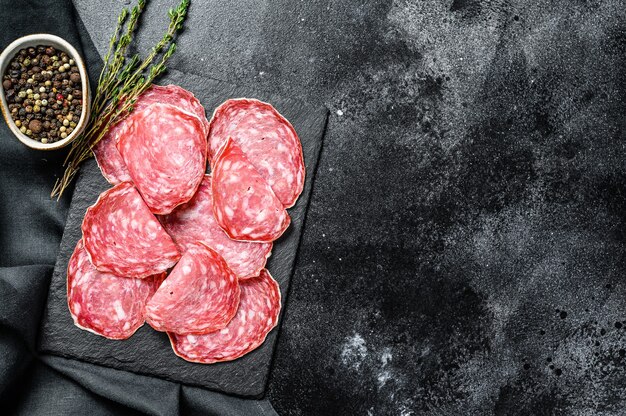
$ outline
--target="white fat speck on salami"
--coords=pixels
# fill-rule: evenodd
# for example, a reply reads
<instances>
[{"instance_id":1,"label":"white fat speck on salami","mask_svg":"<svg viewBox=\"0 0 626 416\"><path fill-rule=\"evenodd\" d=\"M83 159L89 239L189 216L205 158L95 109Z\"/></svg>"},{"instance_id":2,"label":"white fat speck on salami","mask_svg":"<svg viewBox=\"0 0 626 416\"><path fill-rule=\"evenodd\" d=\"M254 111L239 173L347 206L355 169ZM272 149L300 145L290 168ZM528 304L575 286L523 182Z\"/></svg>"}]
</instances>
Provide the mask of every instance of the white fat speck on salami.
<instances>
[{"instance_id":1,"label":"white fat speck on salami","mask_svg":"<svg viewBox=\"0 0 626 416\"><path fill-rule=\"evenodd\" d=\"M81 226L85 249L93 265L100 271L128 277L142 278L163 272L174 265L180 257L178 248L146 205L132 183L124 182L100 194L95 204L88 208Z\"/></svg>"},{"instance_id":2,"label":"white fat speck on salami","mask_svg":"<svg viewBox=\"0 0 626 416\"><path fill-rule=\"evenodd\" d=\"M264 243L244 242L232 240L220 227L215 220L213 210L213 199L211 189L211 175L206 175L193 198L188 202L176 208L172 213L159 218L164 228L173 239L182 253L195 243L201 242L214 250L222 256L239 279L245 279L257 276L264 267L272 249L272 243Z\"/></svg>"},{"instance_id":3,"label":"white fat speck on salami","mask_svg":"<svg viewBox=\"0 0 626 416\"><path fill-rule=\"evenodd\" d=\"M99 272L90 262L83 246L83 239L79 241L68 263L67 280L67 299L70 312L75 324L81 328L110 339L127 339L140 327L144 324L144 307L146 303L155 292L165 277L165 273L144 279L138 279L123 277L108 273Z\"/></svg>"},{"instance_id":4,"label":"white fat speck on salami","mask_svg":"<svg viewBox=\"0 0 626 416\"><path fill-rule=\"evenodd\" d=\"M221 330L203 335L188 335L172 333L168 333L174 352L180 357L188 361L208 364L218 362L234 360L256 349L263 343L267 335L277 324L281 306L281 297L279 285L264 268L258 276L241 282L241 299L237 313L230 323Z\"/></svg>"},{"instance_id":5,"label":"white fat speck on salami","mask_svg":"<svg viewBox=\"0 0 626 416\"><path fill-rule=\"evenodd\" d=\"M219 226L234 240L261 242L271 242L280 237L290 224L290 217L268 183L259 173L239 147L232 139L228 139L216 158L212 178L212 193L214 204L214 216Z\"/></svg>"},{"instance_id":6,"label":"white fat speck on salami","mask_svg":"<svg viewBox=\"0 0 626 416\"><path fill-rule=\"evenodd\" d=\"M117 147L128 169L131 178L150 210L156 214L168 214L177 206L188 201L195 193L205 173L207 144L202 124L196 117L184 112L169 104L154 103L135 113L128 119L119 135Z\"/></svg>"},{"instance_id":7,"label":"white fat speck on salami","mask_svg":"<svg viewBox=\"0 0 626 416\"><path fill-rule=\"evenodd\" d=\"M225 261L218 253L202 244L198 243L189 247L176 266L147 304L145 309L147 322L155 329L161 331L171 331L183 334L191 333L198 334L207 333L224 328L234 317L240 301L240 287L237 278Z\"/></svg>"},{"instance_id":8,"label":"white fat speck on salami","mask_svg":"<svg viewBox=\"0 0 626 416\"><path fill-rule=\"evenodd\" d=\"M209 130L209 123L206 117L205 109L191 92L175 85L160 86L158 85L153 85L136 100L134 107L134 112L138 111L154 103L165 103L173 105L181 110L197 117L203 125L203 131L206 138ZM125 163L116 147L120 132L126 120L124 120L112 126L111 125L103 138L94 146L93 150L95 157L104 177L113 185L132 180Z\"/></svg>"},{"instance_id":9,"label":"white fat speck on salami","mask_svg":"<svg viewBox=\"0 0 626 416\"><path fill-rule=\"evenodd\" d=\"M229 137L235 141L258 171L268 182L278 198L286 208L293 206L304 187L305 169L301 143L292 125L272 105L253 99L230 99L219 106L215 111L210 121L209 142L209 158L212 169L214 167L219 151L224 145Z\"/></svg>"}]
</instances>

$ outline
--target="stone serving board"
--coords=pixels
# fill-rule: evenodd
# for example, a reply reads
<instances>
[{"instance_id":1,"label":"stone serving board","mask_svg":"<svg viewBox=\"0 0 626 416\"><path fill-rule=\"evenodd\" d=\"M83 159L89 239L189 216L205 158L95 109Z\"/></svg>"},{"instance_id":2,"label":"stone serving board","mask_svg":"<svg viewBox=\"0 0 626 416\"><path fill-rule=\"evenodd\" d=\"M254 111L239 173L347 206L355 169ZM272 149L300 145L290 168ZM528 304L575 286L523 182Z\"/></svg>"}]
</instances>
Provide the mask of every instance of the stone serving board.
<instances>
[{"instance_id":1,"label":"stone serving board","mask_svg":"<svg viewBox=\"0 0 626 416\"><path fill-rule=\"evenodd\" d=\"M271 332L262 346L240 359L230 362L205 365L185 361L174 354L165 333L155 331L146 324L127 340L121 341L109 340L80 329L74 325L67 306L66 295L66 270L68 261L81 234L80 226L87 207L94 203L100 193L110 187L101 174L94 160L88 160L81 169L76 185L60 249L52 279L39 337L38 346L40 353L62 356L117 369L151 376L240 396L259 397L263 395L266 385L280 325ZM219 81L193 75L172 71L162 84L175 83L192 91L201 101L210 117L215 107L228 98L243 97L257 98L272 103L294 126L302 142L306 168L305 188L296 205L289 210L292 220L291 226L275 244L267 268L280 285L284 309L309 202L312 185L321 148L328 112L325 107L319 107L262 93L250 88L236 86Z\"/></svg>"}]
</instances>

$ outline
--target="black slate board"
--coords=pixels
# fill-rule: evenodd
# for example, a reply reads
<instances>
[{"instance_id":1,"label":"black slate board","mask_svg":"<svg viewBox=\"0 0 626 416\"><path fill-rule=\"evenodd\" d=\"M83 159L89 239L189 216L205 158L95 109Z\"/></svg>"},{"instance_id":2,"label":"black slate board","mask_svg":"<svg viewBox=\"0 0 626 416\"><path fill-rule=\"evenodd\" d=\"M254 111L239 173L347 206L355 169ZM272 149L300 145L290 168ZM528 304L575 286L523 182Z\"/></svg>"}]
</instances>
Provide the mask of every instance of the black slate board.
<instances>
[{"instance_id":1,"label":"black slate board","mask_svg":"<svg viewBox=\"0 0 626 416\"><path fill-rule=\"evenodd\" d=\"M262 346L248 355L232 362L204 365L184 361L173 353L166 335L145 325L126 341L112 341L79 329L74 325L66 304L66 269L69 258L77 242L81 237L80 227L86 208L95 202L99 193L110 187L101 174L94 160L89 160L82 168L78 178L49 291L48 299L42 322L38 345L40 352L76 359L109 367L157 377L231 394L254 397L262 397L266 385L279 327L271 332ZM241 97L253 97L272 103L294 126L302 142L306 168L305 188L296 205L289 210L292 220L291 226L275 245L267 267L280 286L283 296L283 311L295 262L316 168L321 148L328 110L324 107L313 107L303 103L266 94L251 89L193 75L172 71L163 83L175 83L193 91L205 107L209 117L216 106L228 98Z\"/></svg>"}]
</instances>

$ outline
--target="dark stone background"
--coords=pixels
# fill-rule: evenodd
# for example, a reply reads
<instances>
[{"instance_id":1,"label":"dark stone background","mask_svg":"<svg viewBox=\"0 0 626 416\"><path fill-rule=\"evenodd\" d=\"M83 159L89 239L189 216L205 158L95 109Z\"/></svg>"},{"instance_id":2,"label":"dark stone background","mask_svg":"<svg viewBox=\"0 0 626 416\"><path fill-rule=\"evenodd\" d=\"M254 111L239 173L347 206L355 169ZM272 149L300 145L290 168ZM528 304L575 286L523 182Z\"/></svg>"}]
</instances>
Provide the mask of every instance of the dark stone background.
<instances>
[{"instance_id":1,"label":"dark stone background","mask_svg":"<svg viewBox=\"0 0 626 416\"><path fill-rule=\"evenodd\" d=\"M328 105L331 115L268 393L278 413L286 415L432 415L621 414L626 405L626 163L625 119L626 83L626 4L619 0L480 0L344 1L232 0L209 2L195 1L173 67L197 74L261 88L286 96ZM75 0L80 14L102 54L120 7L129 1ZM165 27L165 9L175 1L152 0L142 39L147 46Z\"/></svg>"}]
</instances>

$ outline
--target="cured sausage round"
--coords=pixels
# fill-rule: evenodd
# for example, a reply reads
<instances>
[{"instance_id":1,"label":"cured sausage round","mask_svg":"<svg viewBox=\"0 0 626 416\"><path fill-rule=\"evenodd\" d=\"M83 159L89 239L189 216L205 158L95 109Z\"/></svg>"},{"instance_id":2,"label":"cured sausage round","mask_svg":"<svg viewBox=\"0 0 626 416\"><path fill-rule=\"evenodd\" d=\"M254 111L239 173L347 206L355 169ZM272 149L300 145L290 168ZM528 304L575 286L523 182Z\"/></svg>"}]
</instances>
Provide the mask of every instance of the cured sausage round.
<instances>
[{"instance_id":1,"label":"cured sausage round","mask_svg":"<svg viewBox=\"0 0 626 416\"><path fill-rule=\"evenodd\" d=\"M135 110L140 110L152 104L157 103L171 104L181 110L197 117L202 124L204 135L208 134L210 126L206 117L206 113L204 108L193 93L179 86L169 84L166 86L153 85L142 94L140 98L135 104Z\"/></svg>"},{"instance_id":2,"label":"cured sausage round","mask_svg":"<svg viewBox=\"0 0 626 416\"><path fill-rule=\"evenodd\" d=\"M279 285L271 276L265 268L259 276L241 282L241 299L237 313L233 319L224 329L203 335L182 335L174 333L168 333L175 354L188 361L208 364L218 362L234 360L246 354L260 346L264 341L268 333L276 326L281 306L281 297Z\"/></svg>"},{"instance_id":3,"label":"cured sausage round","mask_svg":"<svg viewBox=\"0 0 626 416\"><path fill-rule=\"evenodd\" d=\"M102 139L92 149L97 163L103 175L108 182L114 185L124 182L132 181L127 168L116 146L118 135L123 126L123 121L111 127Z\"/></svg>"},{"instance_id":4,"label":"cured sausage round","mask_svg":"<svg viewBox=\"0 0 626 416\"><path fill-rule=\"evenodd\" d=\"M146 320L155 329L161 331L170 331L183 334L192 333L207 333L224 328L232 319L237 311L240 299L240 287L237 279L222 257L213 250L200 243L189 247L179 262L146 306Z\"/></svg>"},{"instance_id":5,"label":"cured sausage round","mask_svg":"<svg viewBox=\"0 0 626 416\"><path fill-rule=\"evenodd\" d=\"M164 228L173 239L181 252L185 252L187 248L197 242L201 242L213 249L222 256L239 279L244 279L257 276L266 263L272 249L272 243L265 243L243 242L232 240L219 226L214 218L213 207L213 199L211 191L211 175L206 175L193 198L189 202L177 207L172 213L159 218Z\"/></svg>"},{"instance_id":6,"label":"cured sausage round","mask_svg":"<svg viewBox=\"0 0 626 416\"><path fill-rule=\"evenodd\" d=\"M127 339L140 327L145 323L143 307L148 300L155 292L165 276L165 273L144 279L137 279L117 276L109 273L98 272L89 260L81 239L78 243L69 261L67 276L67 286L68 306L75 324L81 328L110 339Z\"/></svg>"},{"instance_id":7,"label":"cured sausage round","mask_svg":"<svg viewBox=\"0 0 626 416\"><path fill-rule=\"evenodd\" d=\"M160 86L158 85L151 85L137 100L134 106L134 112L141 110L154 103L165 103L173 105L183 111L198 117L203 126L203 131L206 138L209 130L209 123L206 117L205 109L191 92L175 85ZM125 120L110 127L106 134L93 149L95 157L104 177L113 185L126 181L132 181L124 161L119 153L116 146L120 132L124 124Z\"/></svg>"},{"instance_id":8,"label":"cured sausage round","mask_svg":"<svg viewBox=\"0 0 626 416\"><path fill-rule=\"evenodd\" d=\"M303 189L305 176L305 168L301 143L292 125L271 105L254 99L230 99L219 106L215 111L210 121L209 144L210 166L214 167L219 151L230 137L237 143L253 165L268 182L278 198L286 208L293 206Z\"/></svg>"},{"instance_id":9,"label":"cured sausage round","mask_svg":"<svg viewBox=\"0 0 626 416\"><path fill-rule=\"evenodd\" d=\"M121 276L140 278L163 272L174 265L181 256L171 237L163 230L161 225L145 204L138 192L131 183L124 182L100 194L95 204L88 208L82 223L82 230L85 249L92 263L99 271L112 273Z\"/></svg>"},{"instance_id":10,"label":"cured sausage round","mask_svg":"<svg viewBox=\"0 0 626 416\"><path fill-rule=\"evenodd\" d=\"M290 224L290 218L287 212L266 181L253 166L236 143L232 139L228 139L215 160L212 183L212 190L215 218L220 227L234 240L262 242L271 242L280 237Z\"/></svg>"},{"instance_id":11,"label":"cured sausage round","mask_svg":"<svg viewBox=\"0 0 626 416\"><path fill-rule=\"evenodd\" d=\"M189 200L193 196L205 173L207 145L201 122L194 116L184 112L169 104L155 103L137 112L124 123L123 129L119 134L118 149L128 169L131 178L150 210L156 214L168 214L177 206Z\"/></svg>"}]
</instances>

